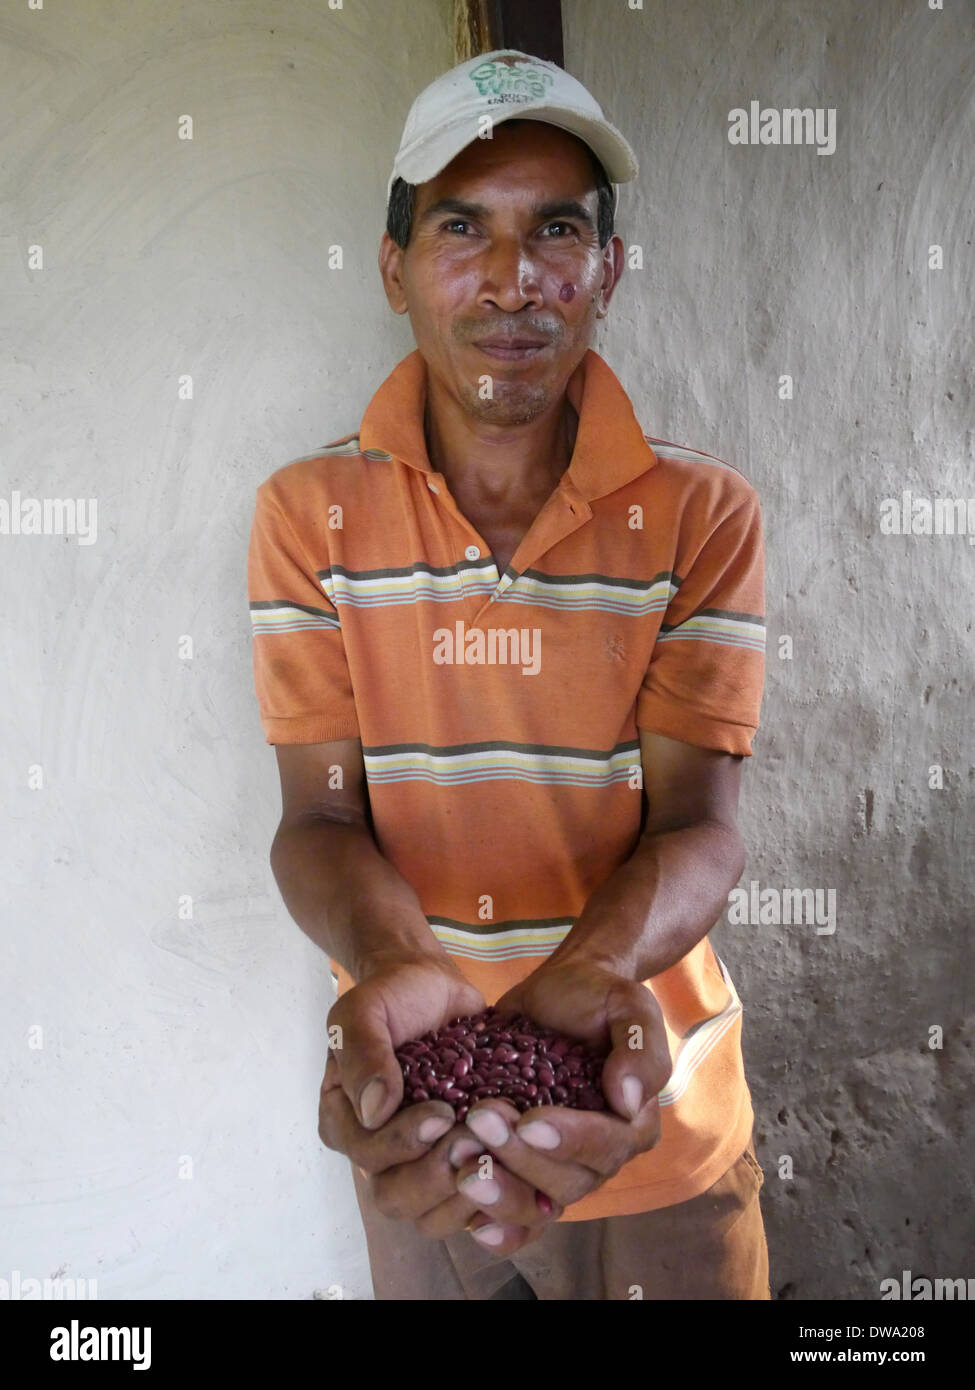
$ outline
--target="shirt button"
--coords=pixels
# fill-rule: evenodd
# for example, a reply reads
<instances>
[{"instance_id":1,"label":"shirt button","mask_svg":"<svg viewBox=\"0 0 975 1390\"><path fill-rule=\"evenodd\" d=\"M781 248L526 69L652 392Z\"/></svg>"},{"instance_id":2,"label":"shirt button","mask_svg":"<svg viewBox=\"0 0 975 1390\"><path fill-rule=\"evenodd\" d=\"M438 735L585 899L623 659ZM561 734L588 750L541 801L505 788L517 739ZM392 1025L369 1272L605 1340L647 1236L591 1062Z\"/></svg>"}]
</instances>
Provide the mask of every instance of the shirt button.
<instances>
[{"instance_id":1,"label":"shirt button","mask_svg":"<svg viewBox=\"0 0 975 1390\"><path fill-rule=\"evenodd\" d=\"M466 548L465 553L465 558L470 561L477 560L480 556L480 550L477 546L471 545Z\"/></svg>"},{"instance_id":2,"label":"shirt button","mask_svg":"<svg viewBox=\"0 0 975 1390\"><path fill-rule=\"evenodd\" d=\"M439 488L432 481L428 481L427 487L434 493L439 494Z\"/></svg>"}]
</instances>

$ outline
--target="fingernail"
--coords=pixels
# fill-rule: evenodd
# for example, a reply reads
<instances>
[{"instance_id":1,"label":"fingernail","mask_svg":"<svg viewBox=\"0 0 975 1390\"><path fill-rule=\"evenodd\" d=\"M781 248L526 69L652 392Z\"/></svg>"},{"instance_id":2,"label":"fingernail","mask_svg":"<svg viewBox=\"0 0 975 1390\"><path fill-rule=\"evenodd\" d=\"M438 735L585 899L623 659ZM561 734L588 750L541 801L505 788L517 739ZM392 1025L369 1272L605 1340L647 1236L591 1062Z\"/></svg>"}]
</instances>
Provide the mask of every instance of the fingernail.
<instances>
[{"instance_id":1,"label":"fingernail","mask_svg":"<svg viewBox=\"0 0 975 1390\"><path fill-rule=\"evenodd\" d=\"M449 1118L433 1116L426 1119L419 1125L417 1133L420 1140L425 1143L430 1143L443 1136L452 1127L455 1121Z\"/></svg>"},{"instance_id":2,"label":"fingernail","mask_svg":"<svg viewBox=\"0 0 975 1390\"><path fill-rule=\"evenodd\" d=\"M557 1128L546 1121L536 1120L519 1127L517 1131L517 1136L532 1147L551 1150L559 1146L562 1139Z\"/></svg>"},{"instance_id":3,"label":"fingernail","mask_svg":"<svg viewBox=\"0 0 975 1390\"><path fill-rule=\"evenodd\" d=\"M545 1194L538 1190L536 1190L535 1196L538 1207L544 1214L549 1215L553 1212L554 1208L551 1199Z\"/></svg>"},{"instance_id":4,"label":"fingernail","mask_svg":"<svg viewBox=\"0 0 975 1390\"><path fill-rule=\"evenodd\" d=\"M486 1225L471 1231L470 1234L481 1243L490 1246L500 1245L504 1239L504 1228L494 1225Z\"/></svg>"},{"instance_id":5,"label":"fingernail","mask_svg":"<svg viewBox=\"0 0 975 1390\"><path fill-rule=\"evenodd\" d=\"M478 1205L493 1205L501 1198L501 1188L495 1179L481 1178L478 1174L474 1173L465 1178L459 1185L459 1190Z\"/></svg>"},{"instance_id":6,"label":"fingernail","mask_svg":"<svg viewBox=\"0 0 975 1390\"><path fill-rule=\"evenodd\" d=\"M363 1125L367 1128L371 1128L373 1121L385 1104L386 1096L386 1088L384 1082L378 1078L373 1078L366 1086L360 1098L360 1111Z\"/></svg>"},{"instance_id":7,"label":"fingernail","mask_svg":"<svg viewBox=\"0 0 975 1390\"><path fill-rule=\"evenodd\" d=\"M623 1078L622 1085L624 1104L632 1118L638 1114L643 1102L643 1086L637 1077L629 1075Z\"/></svg>"},{"instance_id":8,"label":"fingernail","mask_svg":"<svg viewBox=\"0 0 975 1390\"><path fill-rule=\"evenodd\" d=\"M470 1112L466 1118L466 1123L483 1142L488 1145L500 1146L507 1142L509 1136L507 1126L499 1114L491 1109L483 1109Z\"/></svg>"},{"instance_id":9,"label":"fingernail","mask_svg":"<svg viewBox=\"0 0 975 1390\"><path fill-rule=\"evenodd\" d=\"M483 1146L472 1138L460 1138L451 1146L448 1156L448 1160L451 1166L458 1169L469 1159L481 1153Z\"/></svg>"}]
</instances>

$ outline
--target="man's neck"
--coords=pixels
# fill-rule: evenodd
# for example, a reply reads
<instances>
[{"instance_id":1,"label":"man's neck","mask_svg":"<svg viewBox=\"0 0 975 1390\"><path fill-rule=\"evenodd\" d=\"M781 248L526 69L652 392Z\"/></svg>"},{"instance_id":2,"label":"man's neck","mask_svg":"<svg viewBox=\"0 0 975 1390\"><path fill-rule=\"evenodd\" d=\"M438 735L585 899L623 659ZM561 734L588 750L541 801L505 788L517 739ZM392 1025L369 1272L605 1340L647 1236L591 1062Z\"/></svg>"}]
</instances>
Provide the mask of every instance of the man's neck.
<instances>
[{"instance_id":1,"label":"man's neck","mask_svg":"<svg viewBox=\"0 0 975 1390\"><path fill-rule=\"evenodd\" d=\"M566 395L543 415L525 424L501 428L472 420L452 399L441 396L435 389L427 399L424 424L428 455L433 469L443 475L452 494L469 502L503 506L509 498L514 504L525 499L545 499L568 467L575 444L579 416Z\"/></svg>"}]
</instances>

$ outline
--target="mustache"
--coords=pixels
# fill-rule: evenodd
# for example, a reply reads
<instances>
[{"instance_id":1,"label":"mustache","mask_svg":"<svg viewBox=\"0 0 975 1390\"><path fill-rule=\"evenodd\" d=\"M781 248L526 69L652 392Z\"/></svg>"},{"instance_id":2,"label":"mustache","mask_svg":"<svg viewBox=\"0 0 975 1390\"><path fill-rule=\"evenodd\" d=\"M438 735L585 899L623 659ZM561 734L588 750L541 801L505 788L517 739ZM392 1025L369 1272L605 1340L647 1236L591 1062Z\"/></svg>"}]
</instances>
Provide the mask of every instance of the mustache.
<instances>
[{"instance_id":1,"label":"mustache","mask_svg":"<svg viewBox=\"0 0 975 1390\"><path fill-rule=\"evenodd\" d=\"M463 323L455 325L454 336L464 341L478 341L489 337L512 338L528 335L551 341L557 340L563 334L561 326L520 317L516 319L494 319L471 324Z\"/></svg>"}]
</instances>

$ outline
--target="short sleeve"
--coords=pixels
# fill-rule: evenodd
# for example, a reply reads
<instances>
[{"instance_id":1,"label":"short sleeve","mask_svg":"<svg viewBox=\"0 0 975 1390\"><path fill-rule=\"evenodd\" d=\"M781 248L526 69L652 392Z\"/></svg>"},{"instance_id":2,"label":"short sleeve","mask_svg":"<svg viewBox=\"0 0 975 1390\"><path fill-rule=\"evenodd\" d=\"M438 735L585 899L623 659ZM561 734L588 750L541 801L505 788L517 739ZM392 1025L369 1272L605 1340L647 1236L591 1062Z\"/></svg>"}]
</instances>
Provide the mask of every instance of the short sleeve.
<instances>
[{"instance_id":1,"label":"short sleeve","mask_svg":"<svg viewBox=\"0 0 975 1390\"><path fill-rule=\"evenodd\" d=\"M678 588L668 605L637 700L635 720L638 728L693 745L750 757L752 740L758 728L765 673L765 556L759 498L749 483L746 495L715 524L707 526L703 540L688 546L676 562L680 568L673 581Z\"/></svg>"},{"instance_id":2,"label":"short sleeve","mask_svg":"<svg viewBox=\"0 0 975 1390\"><path fill-rule=\"evenodd\" d=\"M357 715L338 613L324 591L318 573L267 480L258 489L248 551L247 582L252 629L254 682L262 727L268 744L310 744L360 736ZM316 556L319 565L327 565L327 557Z\"/></svg>"}]
</instances>

